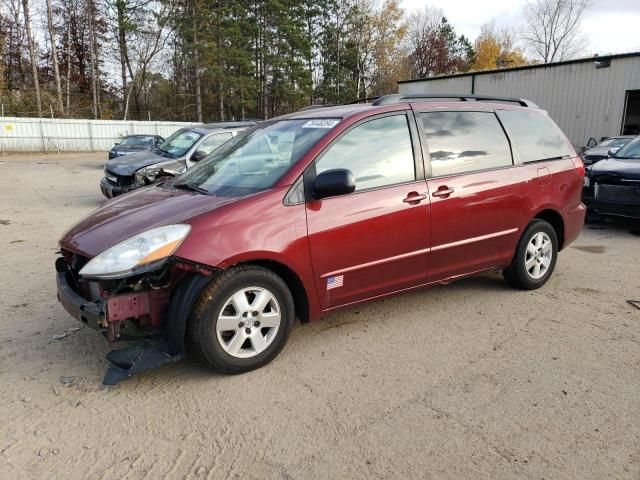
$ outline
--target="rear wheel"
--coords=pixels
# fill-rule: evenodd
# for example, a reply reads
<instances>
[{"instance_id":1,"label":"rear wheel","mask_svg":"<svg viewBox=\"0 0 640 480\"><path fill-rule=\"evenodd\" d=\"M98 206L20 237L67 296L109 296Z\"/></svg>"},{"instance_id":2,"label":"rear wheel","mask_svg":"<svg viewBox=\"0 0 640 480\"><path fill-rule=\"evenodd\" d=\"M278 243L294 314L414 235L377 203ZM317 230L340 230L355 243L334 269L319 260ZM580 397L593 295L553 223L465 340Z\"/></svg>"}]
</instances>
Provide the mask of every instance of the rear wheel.
<instances>
[{"instance_id":1,"label":"rear wheel","mask_svg":"<svg viewBox=\"0 0 640 480\"><path fill-rule=\"evenodd\" d=\"M550 277L555 267L558 250L558 243L556 231L549 223L543 220L536 219L529 224L519 241L514 257L510 266L503 271L504 279L514 287L522 289L537 289L544 285Z\"/></svg>"},{"instance_id":2,"label":"rear wheel","mask_svg":"<svg viewBox=\"0 0 640 480\"><path fill-rule=\"evenodd\" d=\"M260 367L270 362L283 348L288 338L293 325L294 315L294 303L291 293L282 279L270 270L255 266L242 266L227 270L213 281L203 292L193 310L189 338L192 349L203 363L223 373L233 374L246 372Z\"/></svg>"}]
</instances>

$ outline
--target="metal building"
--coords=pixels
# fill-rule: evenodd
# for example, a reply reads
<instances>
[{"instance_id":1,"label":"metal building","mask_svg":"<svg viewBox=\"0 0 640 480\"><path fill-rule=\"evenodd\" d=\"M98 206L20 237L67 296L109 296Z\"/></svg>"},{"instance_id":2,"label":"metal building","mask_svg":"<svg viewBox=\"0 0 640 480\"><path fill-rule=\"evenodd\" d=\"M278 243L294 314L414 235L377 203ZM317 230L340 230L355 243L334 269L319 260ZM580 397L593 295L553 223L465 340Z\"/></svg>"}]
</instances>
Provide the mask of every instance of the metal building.
<instances>
[{"instance_id":1,"label":"metal building","mask_svg":"<svg viewBox=\"0 0 640 480\"><path fill-rule=\"evenodd\" d=\"M531 100L549 113L576 146L584 146L591 137L599 140L604 137L622 134L640 134L640 52L588 58L541 65L534 65L515 68L459 74L399 82L399 93L406 95L424 93L455 93L524 98Z\"/></svg>"}]
</instances>

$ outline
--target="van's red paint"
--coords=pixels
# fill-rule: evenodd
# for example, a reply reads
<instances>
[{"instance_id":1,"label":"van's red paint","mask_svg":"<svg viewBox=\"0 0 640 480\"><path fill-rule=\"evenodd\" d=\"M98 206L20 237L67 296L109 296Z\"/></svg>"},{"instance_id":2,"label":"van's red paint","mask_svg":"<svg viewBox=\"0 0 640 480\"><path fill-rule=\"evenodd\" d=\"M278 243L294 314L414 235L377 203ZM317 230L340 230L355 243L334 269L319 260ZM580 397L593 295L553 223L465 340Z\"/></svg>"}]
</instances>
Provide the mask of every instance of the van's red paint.
<instances>
[{"instance_id":1,"label":"van's red paint","mask_svg":"<svg viewBox=\"0 0 640 480\"><path fill-rule=\"evenodd\" d=\"M583 168L579 158L546 161L442 178L424 178L405 184L288 206L283 205L283 199L291 186L318 155L349 126L374 114L415 109L493 109L495 105L478 102L431 102L412 104L403 103L379 107L355 105L298 112L288 118L340 118L340 122L269 190L237 199L220 198L178 190L150 187L113 200L71 228L60 241L62 248L90 257L144 230L171 223L189 223L192 230L173 255L196 263L222 269L244 262L261 261L277 262L296 274L307 293L310 320L336 308L428 284L445 282L481 271L505 268L510 262L521 234L529 222L538 215L554 219L563 247L577 237L584 221L585 209L581 202ZM331 290L326 289L327 277L344 276L343 287ZM424 196L420 201L404 202L411 195ZM500 104L501 109L520 108Z\"/></svg>"}]
</instances>

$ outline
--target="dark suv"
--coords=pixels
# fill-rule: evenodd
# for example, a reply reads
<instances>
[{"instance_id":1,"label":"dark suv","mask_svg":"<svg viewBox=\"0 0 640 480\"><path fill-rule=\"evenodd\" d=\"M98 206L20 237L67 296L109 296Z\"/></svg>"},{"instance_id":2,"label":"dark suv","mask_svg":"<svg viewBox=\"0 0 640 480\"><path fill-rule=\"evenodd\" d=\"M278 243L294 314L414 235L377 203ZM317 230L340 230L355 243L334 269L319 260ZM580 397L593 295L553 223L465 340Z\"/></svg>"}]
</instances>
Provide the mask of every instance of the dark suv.
<instances>
[{"instance_id":1,"label":"dark suv","mask_svg":"<svg viewBox=\"0 0 640 480\"><path fill-rule=\"evenodd\" d=\"M165 336L159 348L167 359L182 355L186 340L203 363L225 373L240 373L265 365L283 349L296 316L305 323L340 308L421 287L445 283L487 271L502 270L507 283L526 290L543 286L553 273L558 253L579 235L586 212L581 200L584 166L569 142L547 114L524 100L461 96L451 98L407 97L389 94L371 103L308 109L260 123L234 139L169 184L153 185L110 202L73 226L60 240L62 255L57 261L58 297L69 313L88 325L105 330L108 340L115 341L128 330ZM117 368L139 370L128 354L110 358Z\"/></svg>"}]
</instances>

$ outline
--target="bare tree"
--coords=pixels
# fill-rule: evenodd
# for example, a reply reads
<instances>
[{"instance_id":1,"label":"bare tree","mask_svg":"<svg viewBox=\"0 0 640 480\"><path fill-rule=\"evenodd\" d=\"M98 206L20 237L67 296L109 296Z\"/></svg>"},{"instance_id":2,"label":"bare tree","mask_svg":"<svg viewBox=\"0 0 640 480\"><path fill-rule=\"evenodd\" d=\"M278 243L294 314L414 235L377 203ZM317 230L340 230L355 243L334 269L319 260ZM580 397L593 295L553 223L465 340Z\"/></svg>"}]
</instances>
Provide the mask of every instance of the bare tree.
<instances>
[{"instance_id":1,"label":"bare tree","mask_svg":"<svg viewBox=\"0 0 640 480\"><path fill-rule=\"evenodd\" d=\"M439 25L443 16L443 11L426 5L423 9L417 10L410 13L407 18L407 26L406 49L411 57L410 63L411 72L411 76L417 78L422 78L428 76L428 73L432 71L437 55L436 48L433 49L432 40L436 38Z\"/></svg>"},{"instance_id":2,"label":"bare tree","mask_svg":"<svg viewBox=\"0 0 640 480\"><path fill-rule=\"evenodd\" d=\"M16 84L24 83L25 77L23 67L23 46L26 44L24 28L22 28L23 23L22 16L22 4L21 0L2 0L2 4L6 9L8 13L8 27L6 32L8 43L6 46L7 50L6 67L5 75L7 80L7 86L8 90L12 90Z\"/></svg>"},{"instance_id":3,"label":"bare tree","mask_svg":"<svg viewBox=\"0 0 640 480\"><path fill-rule=\"evenodd\" d=\"M91 81L92 104L91 105L93 119L98 119L99 104L98 91L99 87L97 58L96 53L95 30L95 13L93 0L89 0L88 5L88 15L89 37L90 59Z\"/></svg>"},{"instance_id":4,"label":"bare tree","mask_svg":"<svg viewBox=\"0 0 640 480\"><path fill-rule=\"evenodd\" d=\"M52 18L52 13L51 0L46 0L47 8L47 24L51 45L51 54L52 58L58 103L57 107L62 114L64 112L61 82L59 68L55 33Z\"/></svg>"},{"instance_id":5,"label":"bare tree","mask_svg":"<svg viewBox=\"0 0 640 480\"><path fill-rule=\"evenodd\" d=\"M141 91L145 97L145 104L149 113L149 106L147 82L152 62L164 51L173 31L172 27L169 22L173 15L172 5L167 2L159 2L154 5L153 13L140 21L137 30L132 33L134 40L128 50L126 61L132 78L129 84L129 89L125 97L125 105L124 120L127 119L130 97L133 90L135 95Z\"/></svg>"},{"instance_id":6,"label":"bare tree","mask_svg":"<svg viewBox=\"0 0 640 480\"><path fill-rule=\"evenodd\" d=\"M24 17L31 64L32 73L36 100L38 117L42 117L42 104L39 84L36 51L34 39L32 34L31 21L28 0L22 0L24 12Z\"/></svg>"},{"instance_id":7,"label":"bare tree","mask_svg":"<svg viewBox=\"0 0 640 480\"><path fill-rule=\"evenodd\" d=\"M530 50L546 63L568 59L580 53L584 46L580 33L580 23L585 12L591 5L593 0L535 0L525 5L524 14L526 25L523 39Z\"/></svg>"},{"instance_id":8,"label":"bare tree","mask_svg":"<svg viewBox=\"0 0 640 480\"><path fill-rule=\"evenodd\" d=\"M356 85L357 83L356 96L358 98L366 97L370 84L367 78L374 60L374 51L376 31L376 26L374 22L374 3L370 0L358 0L356 3L356 8L354 12L353 25L353 34L356 51L357 73Z\"/></svg>"},{"instance_id":9,"label":"bare tree","mask_svg":"<svg viewBox=\"0 0 640 480\"><path fill-rule=\"evenodd\" d=\"M193 16L193 37L194 59L194 63L193 68L194 72L195 88L196 113L197 121L199 122L203 122L202 106L201 76L199 61L199 49L200 47L198 43L197 32L198 27L197 20L197 4L196 0L192 0Z\"/></svg>"}]
</instances>

